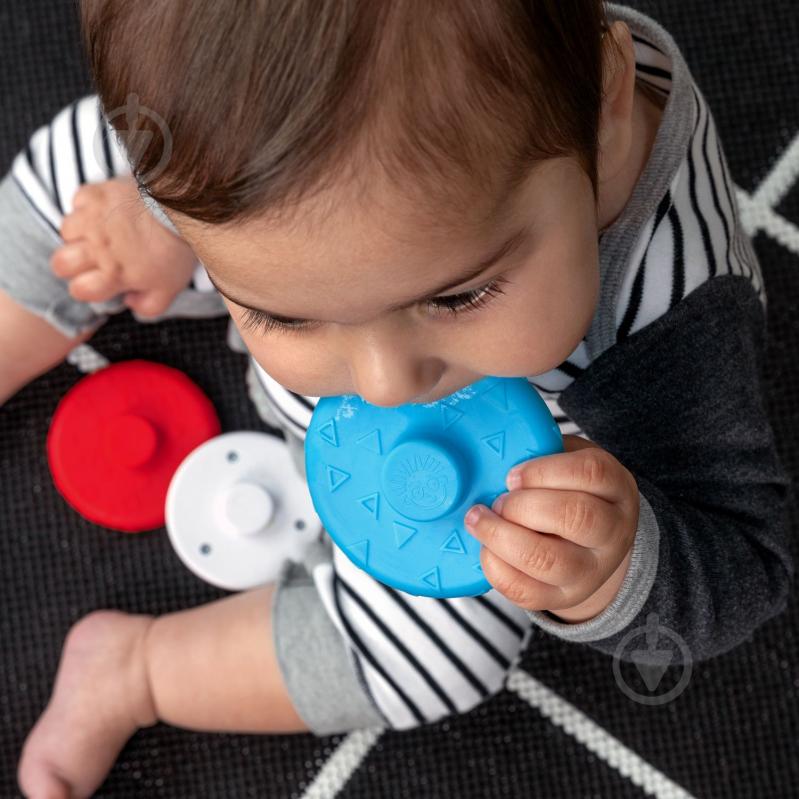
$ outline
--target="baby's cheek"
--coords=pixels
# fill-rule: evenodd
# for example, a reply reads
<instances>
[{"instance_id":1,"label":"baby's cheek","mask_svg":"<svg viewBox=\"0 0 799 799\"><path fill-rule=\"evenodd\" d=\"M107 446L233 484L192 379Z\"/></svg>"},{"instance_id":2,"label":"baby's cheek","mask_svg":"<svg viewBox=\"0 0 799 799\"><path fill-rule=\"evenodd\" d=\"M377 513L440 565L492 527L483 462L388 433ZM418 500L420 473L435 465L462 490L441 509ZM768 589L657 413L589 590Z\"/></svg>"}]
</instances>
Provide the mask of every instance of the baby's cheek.
<instances>
[{"instance_id":1,"label":"baby's cheek","mask_svg":"<svg viewBox=\"0 0 799 799\"><path fill-rule=\"evenodd\" d=\"M324 345L318 341L312 342L301 341L298 337L277 333L264 333L256 331L243 331L241 335L249 351L255 360L268 375L286 389L302 396L310 397L331 396L352 392L347 369L341 369L339 364L325 352Z\"/></svg>"}]
</instances>

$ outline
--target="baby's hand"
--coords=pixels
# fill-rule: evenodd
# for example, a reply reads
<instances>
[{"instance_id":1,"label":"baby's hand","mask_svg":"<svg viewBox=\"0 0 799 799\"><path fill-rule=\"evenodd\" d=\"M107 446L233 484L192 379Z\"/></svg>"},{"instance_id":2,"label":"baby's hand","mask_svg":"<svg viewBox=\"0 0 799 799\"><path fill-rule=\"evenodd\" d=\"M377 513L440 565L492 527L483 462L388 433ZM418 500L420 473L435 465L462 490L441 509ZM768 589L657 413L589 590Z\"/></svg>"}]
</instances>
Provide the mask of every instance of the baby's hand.
<instances>
[{"instance_id":1,"label":"baby's hand","mask_svg":"<svg viewBox=\"0 0 799 799\"><path fill-rule=\"evenodd\" d=\"M478 520L466 527L482 544L481 565L488 582L516 605L529 610L550 610L567 623L585 621L601 613L616 596L626 574L639 519L639 494L635 478L615 457L595 444L577 436L563 435L565 452L535 458L518 466L521 483L496 499L493 511L481 505ZM505 500L497 509L497 500Z\"/></svg>"},{"instance_id":2,"label":"baby's hand","mask_svg":"<svg viewBox=\"0 0 799 799\"><path fill-rule=\"evenodd\" d=\"M56 276L69 280L69 294L76 299L85 302L102 302L124 292L124 303L142 316L159 316L170 306L175 296L188 285L198 261L189 245L157 220L144 204L134 178L127 177L81 186L74 195L72 212L65 216L59 232L66 243L54 251L49 262Z\"/></svg>"}]
</instances>

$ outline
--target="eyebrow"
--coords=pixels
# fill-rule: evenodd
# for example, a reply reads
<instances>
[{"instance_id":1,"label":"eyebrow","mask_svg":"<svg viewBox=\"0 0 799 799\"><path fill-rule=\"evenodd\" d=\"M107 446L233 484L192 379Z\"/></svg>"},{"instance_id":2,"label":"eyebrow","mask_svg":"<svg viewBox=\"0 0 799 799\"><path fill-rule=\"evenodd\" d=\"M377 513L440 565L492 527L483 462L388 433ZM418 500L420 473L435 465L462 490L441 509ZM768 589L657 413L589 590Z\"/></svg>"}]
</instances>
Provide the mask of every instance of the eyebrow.
<instances>
[{"instance_id":1,"label":"eyebrow","mask_svg":"<svg viewBox=\"0 0 799 799\"><path fill-rule=\"evenodd\" d=\"M528 227L523 227L510 236L502 245L454 279L450 280L419 297L389 306L388 311L402 310L424 300L432 299L443 292L447 291L480 275L503 258L515 251L524 239L528 231ZM221 288L208 271L207 266L203 263L210 282L219 293L237 305L275 320L279 322L292 323L310 322L315 321L305 318L284 316L265 309L256 307L243 302L235 298Z\"/></svg>"}]
</instances>

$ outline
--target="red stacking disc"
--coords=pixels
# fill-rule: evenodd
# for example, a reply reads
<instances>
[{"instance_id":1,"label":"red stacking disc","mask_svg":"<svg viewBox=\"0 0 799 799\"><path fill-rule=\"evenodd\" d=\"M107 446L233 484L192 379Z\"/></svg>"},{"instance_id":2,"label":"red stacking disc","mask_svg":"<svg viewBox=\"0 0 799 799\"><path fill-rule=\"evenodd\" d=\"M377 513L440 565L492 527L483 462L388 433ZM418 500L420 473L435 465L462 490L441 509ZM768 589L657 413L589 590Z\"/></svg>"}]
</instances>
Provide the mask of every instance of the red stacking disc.
<instances>
[{"instance_id":1,"label":"red stacking disc","mask_svg":"<svg viewBox=\"0 0 799 799\"><path fill-rule=\"evenodd\" d=\"M84 378L65 394L56 408L47 437L48 461L55 485L68 504L89 521L117 531L138 532L164 527L165 522L165 501L171 478L186 456L202 443L220 434L221 426L213 405L197 385L179 370L157 363L138 359L113 364Z\"/></svg>"}]
</instances>

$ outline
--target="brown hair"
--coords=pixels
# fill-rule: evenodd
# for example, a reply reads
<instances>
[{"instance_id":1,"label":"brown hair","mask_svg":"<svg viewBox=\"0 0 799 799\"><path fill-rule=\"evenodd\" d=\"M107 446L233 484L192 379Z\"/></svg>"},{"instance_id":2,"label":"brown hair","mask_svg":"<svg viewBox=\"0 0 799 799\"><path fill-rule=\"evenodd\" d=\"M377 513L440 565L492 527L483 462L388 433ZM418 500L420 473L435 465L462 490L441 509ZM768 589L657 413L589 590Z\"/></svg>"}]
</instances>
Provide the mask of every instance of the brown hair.
<instances>
[{"instance_id":1,"label":"brown hair","mask_svg":"<svg viewBox=\"0 0 799 799\"><path fill-rule=\"evenodd\" d=\"M80 0L83 41L100 100L129 156L142 189L164 207L211 224L247 219L270 211L276 213L344 177L363 181L377 163L389 179L435 212L464 206L464 189L510 193L538 159L573 154L597 189L597 135L602 94L602 34L607 28L602 0L218 0ZM171 138L172 152L164 170L156 170L165 144L153 117L141 114L136 127L156 133L146 147L129 147L129 115L112 112L129 104L131 95L162 118Z\"/></svg>"}]
</instances>

